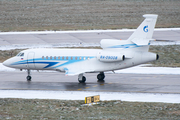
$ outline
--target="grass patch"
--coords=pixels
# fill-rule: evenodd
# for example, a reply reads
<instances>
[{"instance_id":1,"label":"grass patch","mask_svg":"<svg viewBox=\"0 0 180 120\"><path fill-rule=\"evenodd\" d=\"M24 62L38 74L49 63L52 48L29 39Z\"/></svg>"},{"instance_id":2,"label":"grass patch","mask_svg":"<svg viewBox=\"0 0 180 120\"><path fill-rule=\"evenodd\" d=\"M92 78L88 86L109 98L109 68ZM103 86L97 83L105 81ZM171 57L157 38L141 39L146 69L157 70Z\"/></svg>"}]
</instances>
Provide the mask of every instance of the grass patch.
<instances>
[{"instance_id":1,"label":"grass patch","mask_svg":"<svg viewBox=\"0 0 180 120\"><path fill-rule=\"evenodd\" d=\"M152 62L149 63L154 65L152 66L161 67L180 67L180 46L178 45L168 45L166 46L150 46L150 51L156 53L160 56L159 59L159 60Z\"/></svg>"},{"instance_id":2,"label":"grass patch","mask_svg":"<svg viewBox=\"0 0 180 120\"><path fill-rule=\"evenodd\" d=\"M54 119L106 119L118 119L122 120L127 119L180 119L180 104L157 103L133 102L113 101L101 101L99 104L91 106L82 106L83 103L84 105L84 101L78 101L54 100L50 100L28 99L0 99L0 119Z\"/></svg>"},{"instance_id":3,"label":"grass patch","mask_svg":"<svg viewBox=\"0 0 180 120\"><path fill-rule=\"evenodd\" d=\"M144 14L148 14L150 13L159 15L157 22L156 27L180 27L180 15L179 17L180 10L179 8L180 4L179 0L163 0L137 0L139 1L131 0L128 1L124 0L64 0L0 0L0 31L36 31L41 30L39 31L46 30L80 30L103 29L112 29L131 28L135 28L145 19L141 16Z\"/></svg>"}]
</instances>

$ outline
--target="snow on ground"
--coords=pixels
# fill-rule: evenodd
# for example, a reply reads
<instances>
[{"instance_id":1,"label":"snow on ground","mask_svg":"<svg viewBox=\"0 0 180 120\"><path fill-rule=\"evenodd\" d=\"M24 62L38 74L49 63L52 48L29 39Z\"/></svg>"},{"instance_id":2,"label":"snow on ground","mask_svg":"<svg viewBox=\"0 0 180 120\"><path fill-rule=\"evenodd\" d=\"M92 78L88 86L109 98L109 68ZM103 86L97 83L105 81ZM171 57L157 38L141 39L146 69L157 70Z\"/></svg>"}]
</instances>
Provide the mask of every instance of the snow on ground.
<instances>
[{"instance_id":1,"label":"snow on ground","mask_svg":"<svg viewBox=\"0 0 180 120\"><path fill-rule=\"evenodd\" d=\"M179 74L180 76L180 68L163 67L148 67L138 66L134 66L136 67L126 68L128 69L118 70L114 72L117 73L126 73L141 74Z\"/></svg>"},{"instance_id":2,"label":"snow on ground","mask_svg":"<svg viewBox=\"0 0 180 120\"><path fill-rule=\"evenodd\" d=\"M20 44L12 45L0 46L0 50L7 50L22 49L32 49L36 48L34 49L39 48L59 48L70 47L68 48L73 47L100 47L100 43L80 43L82 44L78 43L57 43L55 44L43 44L39 45L35 44ZM150 45L180 45L180 41L172 41L170 42L166 41L168 42L164 41L163 42L159 41L152 41L151 40Z\"/></svg>"},{"instance_id":3,"label":"snow on ground","mask_svg":"<svg viewBox=\"0 0 180 120\"><path fill-rule=\"evenodd\" d=\"M180 103L180 94L168 94L150 93L133 93L115 92L97 92L71 91L46 91L20 90L0 90L0 98L15 98L34 99L49 99L68 100L85 100L85 97L97 95L100 95L100 100L118 100L134 102L155 102L174 103Z\"/></svg>"},{"instance_id":4,"label":"snow on ground","mask_svg":"<svg viewBox=\"0 0 180 120\"><path fill-rule=\"evenodd\" d=\"M51 34L55 33L53 34L60 33L90 33L105 32L129 32L127 31L132 32L136 30L137 29L119 29L115 30L80 30L66 31L34 31L20 32L0 32L0 35L4 35L15 34ZM155 28L154 31L171 31L180 30L180 28Z\"/></svg>"}]
</instances>

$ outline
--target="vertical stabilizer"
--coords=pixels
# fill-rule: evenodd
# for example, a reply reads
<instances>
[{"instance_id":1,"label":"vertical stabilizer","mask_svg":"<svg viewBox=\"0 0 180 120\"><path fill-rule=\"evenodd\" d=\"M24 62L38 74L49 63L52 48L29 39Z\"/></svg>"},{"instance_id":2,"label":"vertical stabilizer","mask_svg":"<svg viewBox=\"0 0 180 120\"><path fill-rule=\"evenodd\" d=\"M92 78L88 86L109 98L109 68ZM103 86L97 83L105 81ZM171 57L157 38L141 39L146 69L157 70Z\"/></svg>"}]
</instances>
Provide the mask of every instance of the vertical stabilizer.
<instances>
[{"instance_id":1,"label":"vertical stabilizer","mask_svg":"<svg viewBox=\"0 0 180 120\"><path fill-rule=\"evenodd\" d=\"M154 31L154 29L158 15L152 14L146 14L142 16L146 18L145 19L136 30L128 39L129 40L138 45L148 45L150 39L151 40L152 40L152 36Z\"/></svg>"}]
</instances>

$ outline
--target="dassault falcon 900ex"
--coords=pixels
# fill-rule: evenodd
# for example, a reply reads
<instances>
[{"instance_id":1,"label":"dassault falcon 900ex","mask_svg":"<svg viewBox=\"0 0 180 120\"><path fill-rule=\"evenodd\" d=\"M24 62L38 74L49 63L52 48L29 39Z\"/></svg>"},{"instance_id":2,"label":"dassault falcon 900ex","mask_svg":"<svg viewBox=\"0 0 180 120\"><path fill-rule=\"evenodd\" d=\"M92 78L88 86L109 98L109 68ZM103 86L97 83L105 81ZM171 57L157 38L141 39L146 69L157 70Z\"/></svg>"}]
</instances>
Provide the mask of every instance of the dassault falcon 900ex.
<instances>
[{"instance_id":1,"label":"dassault falcon 900ex","mask_svg":"<svg viewBox=\"0 0 180 120\"><path fill-rule=\"evenodd\" d=\"M46 48L40 49L32 49L24 50L17 54L17 56L11 58L3 62L3 65L13 68L21 69L27 69L27 81L31 81L31 70L52 70L61 72L65 72L65 75L78 75L78 81L83 84L86 80L86 77L82 75L85 73L99 73L97 76L98 82L104 81L105 76L104 71L112 71L126 68L141 64L152 61L157 60L159 56L154 53L148 52L149 50L150 40L153 40L152 37L154 29L158 15L150 14L142 15L145 19L130 37L126 40L106 39L102 39L100 43L102 49L44 49Z\"/></svg>"}]
</instances>

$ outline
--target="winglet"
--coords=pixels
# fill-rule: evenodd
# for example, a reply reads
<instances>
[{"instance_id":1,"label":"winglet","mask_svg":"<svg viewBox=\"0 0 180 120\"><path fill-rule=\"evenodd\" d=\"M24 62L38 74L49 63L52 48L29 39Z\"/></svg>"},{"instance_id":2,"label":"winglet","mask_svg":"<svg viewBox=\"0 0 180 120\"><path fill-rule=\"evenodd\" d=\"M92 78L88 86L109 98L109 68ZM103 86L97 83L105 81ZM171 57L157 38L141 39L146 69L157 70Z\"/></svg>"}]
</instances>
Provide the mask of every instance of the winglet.
<instances>
[{"instance_id":1,"label":"winglet","mask_svg":"<svg viewBox=\"0 0 180 120\"><path fill-rule=\"evenodd\" d=\"M152 40L153 40L152 37L154 30L155 25L157 20L158 15L152 14L146 14L142 16L146 18L145 19L139 26L136 30L128 39L129 40L138 45L148 45L149 41Z\"/></svg>"}]
</instances>

